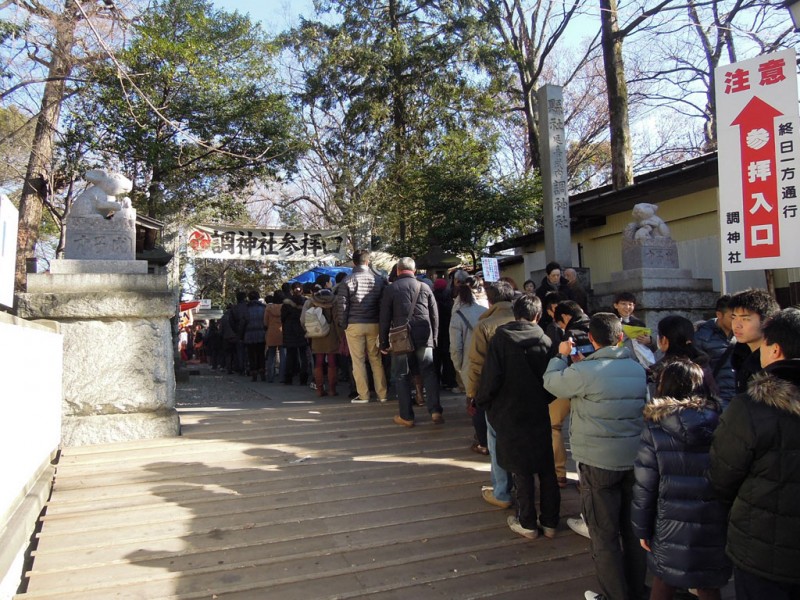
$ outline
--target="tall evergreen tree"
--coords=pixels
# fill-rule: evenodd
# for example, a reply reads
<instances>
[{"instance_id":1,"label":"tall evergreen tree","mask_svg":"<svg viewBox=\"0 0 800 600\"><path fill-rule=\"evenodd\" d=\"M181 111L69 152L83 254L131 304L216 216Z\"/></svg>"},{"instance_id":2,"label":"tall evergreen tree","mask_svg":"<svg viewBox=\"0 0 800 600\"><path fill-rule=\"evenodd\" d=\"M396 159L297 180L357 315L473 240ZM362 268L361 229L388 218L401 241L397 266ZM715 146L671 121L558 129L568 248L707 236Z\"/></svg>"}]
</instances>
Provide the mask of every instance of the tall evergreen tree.
<instances>
[{"instance_id":1,"label":"tall evergreen tree","mask_svg":"<svg viewBox=\"0 0 800 600\"><path fill-rule=\"evenodd\" d=\"M168 218L192 215L227 220L244 217L243 205L235 199L254 182L284 176L292 170L301 148L296 135L296 119L287 97L280 91L269 61L274 50L259 27L245 16L216 9L207 0L163 0L155 4L137 25L130 45L95 74L95 80L76 115L75 130L88 132L95 151L134 179L133 203L151 217Z\"/></svg>"}]
</instances>

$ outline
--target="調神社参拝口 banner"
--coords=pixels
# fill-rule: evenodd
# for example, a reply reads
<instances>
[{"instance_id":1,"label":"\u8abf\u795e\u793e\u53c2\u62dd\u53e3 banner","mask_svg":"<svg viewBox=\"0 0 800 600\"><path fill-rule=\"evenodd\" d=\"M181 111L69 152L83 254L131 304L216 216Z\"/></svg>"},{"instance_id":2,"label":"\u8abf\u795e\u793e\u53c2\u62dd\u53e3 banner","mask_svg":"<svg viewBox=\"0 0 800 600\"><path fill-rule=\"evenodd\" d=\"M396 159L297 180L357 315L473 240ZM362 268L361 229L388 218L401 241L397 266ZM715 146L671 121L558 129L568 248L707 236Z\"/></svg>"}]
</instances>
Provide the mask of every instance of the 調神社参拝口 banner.
<instances>
[{"instance_id":1,"label":"\u8abf\u795e\u793e\u53c2\u62dd\u53e3 banner","mask_svg":"<svg viewBox=\"0 0 800 600\"><path fill-rule=\"evenodd\" d=\"M302 230L264 229L206 226L196 226L190 232L187 241L190 253L197 258L254 260L269 261L305 261L346 260L346 233L341 230Z\"/></svg>"}]
</instances>

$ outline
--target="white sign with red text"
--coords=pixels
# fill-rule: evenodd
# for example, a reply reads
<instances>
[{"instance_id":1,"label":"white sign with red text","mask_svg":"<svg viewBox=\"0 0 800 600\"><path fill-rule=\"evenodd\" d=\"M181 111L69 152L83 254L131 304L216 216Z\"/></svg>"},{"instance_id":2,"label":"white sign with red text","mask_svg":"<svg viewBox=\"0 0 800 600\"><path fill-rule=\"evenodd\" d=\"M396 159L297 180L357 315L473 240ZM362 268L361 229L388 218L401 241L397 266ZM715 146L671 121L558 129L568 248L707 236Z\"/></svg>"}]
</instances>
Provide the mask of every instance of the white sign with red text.
<instances>
[{"instance_id":1,"label":"white sign with red text","mask_svg":"<svg viewBox=\"0 0 800 600\"><path fill-rule=\"evenodd\" d=\"M720 240L723 271L734 271L800 267L800 220L797 191L800 180L800 146L798 114L798 98L795 51L785 50L717 68L715 74L718 140Z\"/></svg>"}]
</instances>

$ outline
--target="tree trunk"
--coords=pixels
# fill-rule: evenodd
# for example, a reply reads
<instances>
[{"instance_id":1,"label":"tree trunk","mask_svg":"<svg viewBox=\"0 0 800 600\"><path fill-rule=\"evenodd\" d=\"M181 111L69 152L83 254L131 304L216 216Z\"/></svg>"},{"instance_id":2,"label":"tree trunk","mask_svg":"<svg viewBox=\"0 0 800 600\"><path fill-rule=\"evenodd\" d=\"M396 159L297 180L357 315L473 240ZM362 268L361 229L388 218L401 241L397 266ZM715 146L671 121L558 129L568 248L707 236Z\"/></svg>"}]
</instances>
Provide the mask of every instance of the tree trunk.
<instances>
[{"instance_id":1,"label":"tree trunk","mask_svg":"<svg viewBox=\"0 0 800 600\"><path fill-rule=\"evenodd\" d=\"M530 86L526 86L524 93L524 105L528 143L528 164L526 164L526 172L530 172L530 170L538 171L541 166L541 160L539 148L539 137L538 108L536 91L531 84Z\"/></svg>"},{"instance_id":2,"label":"tree trunk","mask_svg":"<svg viewBox=\"0 0 800 600\"><path fill-rule=\"evenodd\" d=\"M393 38L393 46L391 60L391 66L392 78L390 83L391 91L392 115L392 129L394 141L394 191L401 203L404 195L405 166L407 146L407 122L405 92L403 78L403 58L400 49L402 45L402 34L400 30L399 8L396 0L389 0L388 7L388 13L389 23ZM405 240L406 231L405 210L400 221L400 236L401 242Z\"/></svg>"},{"instance_id":3,"label":"tree trunk","mask_svg":"<svg viewBox=\"0 0 800 600\"><path fill-rule=\"evenodd\" d=\"M610 122L610 141L612 157L612 184L614 189L621 189L633 184L633 164L629 125L627 88L622 51L622 42L617 19L617 0L600 0L601 14L601 42L606 80Z\"/></svg>"},{"instance_id":4,"label":"tree trunk","mask_svg":"<svg viewBox=\"0 0 800 600\"><path fill-rule=\"evenodd\" d=\"M16 291L24 291L27 285L26 268L26 259L33 257L36 243L38 239L44 204L51 190L51 170L53 159L54 137L58 124L67 78L72 70L73 62L71 53L75 42L76 19L70 6L72 0L66 0L62 18L54 24L57 32L47 80L45 86L32 142L32 149L21 194L15 281Z\"/></svg>"}]
</instances>

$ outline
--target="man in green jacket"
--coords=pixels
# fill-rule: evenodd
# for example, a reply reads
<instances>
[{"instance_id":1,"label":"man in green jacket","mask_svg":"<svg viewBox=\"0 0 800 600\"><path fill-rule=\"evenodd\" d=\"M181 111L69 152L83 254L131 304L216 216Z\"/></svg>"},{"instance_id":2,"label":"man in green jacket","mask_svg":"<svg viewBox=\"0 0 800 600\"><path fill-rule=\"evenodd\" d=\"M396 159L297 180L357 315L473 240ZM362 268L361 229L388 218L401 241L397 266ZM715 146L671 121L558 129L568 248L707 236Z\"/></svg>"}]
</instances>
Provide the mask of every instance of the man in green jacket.
<instances>
[{"instance_id":1,"label":"man in green jacket","mask_svg":"<svg viewBox=\"0 0 800 600\"><path fill-rule=\"evenodd\" d=\"M593 557L601 593L586 591L586 600L644 600L647 596L645 585L646 558L631 525L631 505L634 476L633 466L643 425L642 411L644 407L647 391L645 370L632 357L627 347L617 347L623 336L621 320L611 313L597 313L590 319L588 337L595 351L585 358L580 354L573 356L573 364L569 367L567 359L573 349L573 340L566 340L559 344L558 355L551 359L544 375L544 388L555 396L571 399L571 419L570 434L572 454L580 469L582 511L589 529Z\"/></svg>"}]
</instances>

